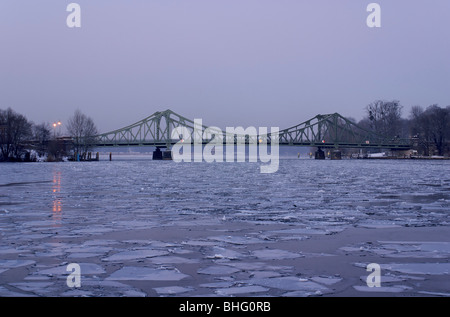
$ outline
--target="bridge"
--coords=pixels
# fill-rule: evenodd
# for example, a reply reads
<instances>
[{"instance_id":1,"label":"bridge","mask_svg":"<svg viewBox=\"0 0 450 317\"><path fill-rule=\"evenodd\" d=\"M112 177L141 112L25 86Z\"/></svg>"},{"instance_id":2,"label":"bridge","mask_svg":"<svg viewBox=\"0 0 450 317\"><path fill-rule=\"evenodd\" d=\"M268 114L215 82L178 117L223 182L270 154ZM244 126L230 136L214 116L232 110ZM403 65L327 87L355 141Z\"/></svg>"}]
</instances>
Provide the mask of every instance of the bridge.
<instances>
[{"instance_id":1,"label":"bridge","mask_svg":"<svg viewBox=\"0 0 450 317\"><path fill-rule=\"evenodd\" d=\"M402 139L395 137L382 136L360 126L348 119L337 113L316 116L306 121L286 129L281 130L277 133L269 133L262 135L234 134L230 135L218 128L201 125L170 110L156 112L144 119L125 127L89 138L92 146L99 147L136 146L154 146L158 148L169 148L181 140L178 138L172 138L172 131L178 127L184 127L189 134L182 137L185 139L189 138L199 140L203 144L207 144L213 139L213 135L221 134L224 143L231 138L235 144L240 143L248 144L253 142L256 144L263 139L269 144L275 141L276 136L279 145L294 146L305 146L323 148L352 148L406 150L411 148L411 143L409 139Z\"/></svg>"}]
</instances>

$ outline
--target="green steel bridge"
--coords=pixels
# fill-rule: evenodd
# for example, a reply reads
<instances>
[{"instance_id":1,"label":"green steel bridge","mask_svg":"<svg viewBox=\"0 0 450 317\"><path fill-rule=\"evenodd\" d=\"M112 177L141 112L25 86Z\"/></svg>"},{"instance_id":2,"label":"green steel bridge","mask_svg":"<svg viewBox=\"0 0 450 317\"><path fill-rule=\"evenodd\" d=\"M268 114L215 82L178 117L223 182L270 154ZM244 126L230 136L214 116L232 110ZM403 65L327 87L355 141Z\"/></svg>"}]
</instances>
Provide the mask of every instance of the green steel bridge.
<instances>
[{"instance_id":1,"label":"green steel bridge","mask_svg":"<svg viewBox=\"0 0 450 317\"><path fill-rule=\"evenodd\" d=\"M146 118L128 126L116 130L90 137L81 141L96 147L137 146L153 146L159 148L170 148L182 138L186 140L190 139L202 144L210 143L215 138L220 137L224 144L251 144L257 144L263 141L269 144L276 144L288 146L305 146L323 148L349 148L407 150L412 147L411 140L379 135L358 125L337 113L322 115L316 115L315 117L289 128L261 135L249 134L229 134L215 127L209 127L201 125L170 110L156 112ZM184 135L177 135L175 139L172 132L179 127L184 127Z\"/></svg>"}]
</instances>

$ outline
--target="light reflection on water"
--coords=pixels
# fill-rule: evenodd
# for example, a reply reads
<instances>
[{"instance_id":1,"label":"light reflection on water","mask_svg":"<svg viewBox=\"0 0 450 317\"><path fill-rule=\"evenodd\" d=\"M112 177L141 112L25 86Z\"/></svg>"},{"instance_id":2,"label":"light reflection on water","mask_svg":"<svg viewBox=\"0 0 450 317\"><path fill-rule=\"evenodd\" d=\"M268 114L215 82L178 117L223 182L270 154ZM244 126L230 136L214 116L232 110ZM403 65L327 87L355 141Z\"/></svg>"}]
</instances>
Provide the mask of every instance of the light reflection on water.
<instances>
[{"instance_id":1,"label":"light reflection on water","mask_svg":"<svg viewBox=\"0 0 450 317\"><path fill-rule=\"evenodd\" d=\"M55 225L60 226L60 225L62 218L62 199L60 194L61 192L61 176L62 174L60 170L54 170L53 173L52 192L53 196L52 211L52 217L55 222Z\"/></svg>"}]
</instances>

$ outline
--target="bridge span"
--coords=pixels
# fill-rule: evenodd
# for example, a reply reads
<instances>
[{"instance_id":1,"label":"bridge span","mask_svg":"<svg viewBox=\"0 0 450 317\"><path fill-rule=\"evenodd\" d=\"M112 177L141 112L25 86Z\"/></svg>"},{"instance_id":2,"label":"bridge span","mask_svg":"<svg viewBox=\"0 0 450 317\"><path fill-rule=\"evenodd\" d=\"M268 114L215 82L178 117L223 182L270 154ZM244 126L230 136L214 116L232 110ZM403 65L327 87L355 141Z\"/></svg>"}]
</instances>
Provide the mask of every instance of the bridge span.
<instances>
[{"instance_id":1,"label":"bridge span","mask_svg":"<svg viewBox=\"0 0 450 317\"><path fill-rule=\"evenodd\" d=\"M211 142L215 135L221 135L224 144L232 138L234 143L259 143L263 139L269 144L277 141L279 145L292 146L303 146L323 148L361 148L399 150L406 150L411 148L411 141L407 139L402 139L395 137L379 135L369 130L359 126L355 123L337 113L316 116L294 126L281 130L277 133L272 132L262 135L235 134L230 135L218 128L201 125L170 110L156 112L146 118L125 127L91 137L89 141L83 140L97 147L138 146L154 146L160 148L169 148L180 141L180 137L174 139L172 133L177 127L184 127L189 134L182 137L200 140L203 145Z\"/></svg>"}]
</instances>

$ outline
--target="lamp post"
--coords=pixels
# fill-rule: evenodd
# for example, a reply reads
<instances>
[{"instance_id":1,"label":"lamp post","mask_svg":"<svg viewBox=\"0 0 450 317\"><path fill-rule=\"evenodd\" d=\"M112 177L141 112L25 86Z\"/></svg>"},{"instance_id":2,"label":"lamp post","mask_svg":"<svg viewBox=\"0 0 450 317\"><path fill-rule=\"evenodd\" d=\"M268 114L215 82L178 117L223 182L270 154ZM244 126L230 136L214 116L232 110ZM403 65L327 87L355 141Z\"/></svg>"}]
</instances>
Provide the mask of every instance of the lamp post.
<instances>
[{"instance_id":1,"label":"lamp post","mask_svg":"<svg viewBox=\"0 0 450 317\"><path fill-rule=\"evenodd\" d=\"M58 122L55 122L52 124L54 128L54 137L56 140L56 130L59 126L59 130L62 124L61 121L56 121Z\"/></svg>"}]
</instances>

